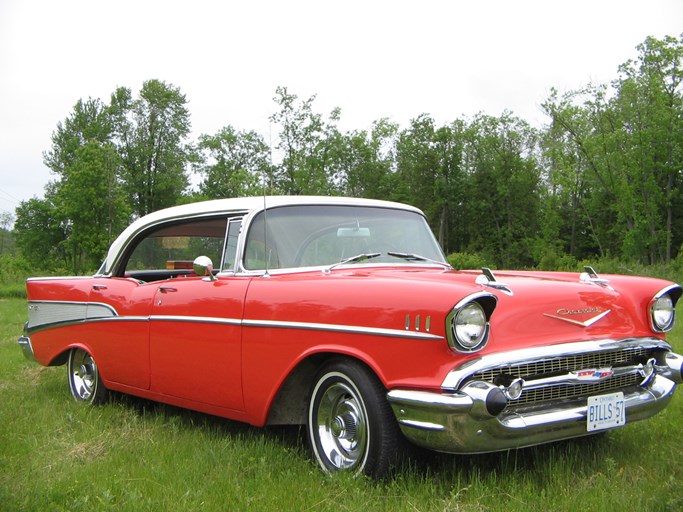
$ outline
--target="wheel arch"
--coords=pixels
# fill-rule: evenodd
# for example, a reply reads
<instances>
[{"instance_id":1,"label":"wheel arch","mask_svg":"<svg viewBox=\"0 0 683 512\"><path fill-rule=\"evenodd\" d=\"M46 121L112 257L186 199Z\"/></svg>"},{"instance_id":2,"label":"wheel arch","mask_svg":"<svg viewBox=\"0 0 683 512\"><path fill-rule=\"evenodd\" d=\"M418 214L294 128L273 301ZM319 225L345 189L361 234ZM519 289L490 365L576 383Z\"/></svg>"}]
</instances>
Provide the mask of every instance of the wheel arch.
<instances>
[{"instance_id":1,"label":"wheel arch","mask_svg":"<svg viewBox=\"0 0 683 512\"><path fill-rule=\"evenodd\" d=\"M48 363L47 366L61 366L67 363L68 358L70 353L73 348L79 348L77 347L70 347L65 349L52 358Z\"/></svg>"},{"instance_id":2,"label":"wheel arch","mask_svg":"<svg viewBox=\"0 0 683 512\"><path fill-rule=\"evenodd\" d=\"M354 353L327 350L307 355L289 372L279 388L269 408L265 425L303 425L307 423L308 401L314 377L323 366L334 360L343 360L350 361L363 366L370 372L375 375L382 385L386 387L385 383L374 367L365 360Z\"/></svg>"},{"instance_id":3,"label":"wheel arch","mask_svg":"<svg viewBox=\"0 0 683 512\"><path fill-rule=\"evenodd\" d=\"M87 344L82 342L72 342L67 345L51 358L46 366L58 366L63 365L67 363L70 352L75 349L79 349L83 350L88 353L94 357L93 351L91 347Z\"/></svg>"},{"instance_id":4,"label":"wheel arch","mask_svg":"<svg viewBox=\"0 0 683 512\"><path fill-rule=\"evenodd\" d=\"M63 348L61 351L51 358L46 366L59 366L67 364L70 353L74 350L81 349L89 354L98 362L98 366L100 371L100 375L102 374L99 359L92 349L91 345L81 342L74 342Z\"/></svg>"}]
</instances>

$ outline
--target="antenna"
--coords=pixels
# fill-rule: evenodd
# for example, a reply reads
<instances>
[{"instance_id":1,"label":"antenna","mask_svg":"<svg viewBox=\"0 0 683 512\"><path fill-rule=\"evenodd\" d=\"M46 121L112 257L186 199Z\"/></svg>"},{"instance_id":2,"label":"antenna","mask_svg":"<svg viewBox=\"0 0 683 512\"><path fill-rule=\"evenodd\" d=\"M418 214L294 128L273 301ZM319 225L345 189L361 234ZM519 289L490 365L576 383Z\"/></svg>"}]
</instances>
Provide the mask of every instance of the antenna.
<instances>
[{"instance_id":1,"label":"antenna","mask_svg":"<svg viewBox=\"0 0 683 512\"><path fill-rule=\"evenodd\" d=\"M263 201L264 233L264 260L265 272L262 277L267 278L271 277L268 271L268 261L269 259L268 254L267 231L267 214L266 193L267 175L264 170L262 190L263 188ZM269 119L269 148L270 168L272 172L272 124Z\"/></svg>"}]
</instances>

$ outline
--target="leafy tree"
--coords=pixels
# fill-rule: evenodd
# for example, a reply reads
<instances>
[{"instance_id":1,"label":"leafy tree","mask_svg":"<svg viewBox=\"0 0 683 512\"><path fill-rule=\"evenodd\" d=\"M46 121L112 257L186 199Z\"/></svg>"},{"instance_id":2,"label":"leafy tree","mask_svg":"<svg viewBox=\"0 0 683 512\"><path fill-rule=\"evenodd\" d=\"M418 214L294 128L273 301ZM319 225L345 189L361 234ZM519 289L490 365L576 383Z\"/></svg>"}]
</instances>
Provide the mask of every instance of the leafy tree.
<instances>
[{"instance_id":1,"label":"leafy tree","mask_svg":"<svg viewBox=\"0 0 683 512\"><path fill-rule=\"evenodd\" d=\"M0 211L0 256L6 254L12 253L15 245L13 236L10 230L14 221L14 217L10 212L4 211Z\"/></svg>"},{"instance_id":2,"label":"leafy tree","mask_svg":"<svg viewBox=\"0 0 683 512\"><path fill-rule=\"evenodd\" d=\"M186 98L178 88L156 79L144 82L138 98L133 98L130 89L120 87L111 96L111 113L118 151L123 163L122 179L135 215L141 216L162 208L172 206L178 203L189 183L187 167L193 156L192 147L186 140L190 132L190 116Z\"/></svg>"},{"instance_id":3,"label":"leafy tree","mask_svg":"<svg viewBox=\"0 0 683 512\"><path fill-rule=\"evenodd\" d=\"M674 250L683 240L675 226L683 226L683 220L679 214L681 203L681 181L680 170L683 166L683 130L681 89L683 45L679 39L667 38L663 42L649 37L638 49L640 58L620 66L620 78L612 83L612 92L605 86L592 86L565 94L560 100L555 93L543 106L552 119L553 155L574 156L569 168L555 168L552 183L567 185L572 172L575 177L575 205L582 208L583 232L590 232L602 256L615 255L648 263L671 261ZM576 220L577 216L574 209L571 219ZM572 233L578 232L574 224Z\"/></svg>"},{"instance_id":4,"label":"leafy tree","mask_svg":"<svg viewBox=\"0 0 683 512\"><path fill-rule=\"evenodd\" d=\"M627 164L624 168L628 182L628 199L633 218L633 228L626 236L624 252L652 262L671 260L673 243L683 240L675 236L673 230L676 201L680 197L681 183L680 171L683 166L683 118L681 114L683 99L681 87L683 80L683 35L679 40L669 36L661 40L649 37L637 48L639 55L637 61L628 61L619 68L620 76L614 85L618 92L614 100L614 109L619 113L621 124L617 127L621 140L621 151Z\"/></svg>"},{"instance_id":5,"label":"leafy tree","mask_svg":"<svg viewBox=\"0 0 683 512\"><path fill-rule=\"evenodd\" d=\"M591 135L592 130L587 109L573 103L580 92L570 93L558 99L557 91L553 91L551 96L542 106L552 120L542 139L544 164L545 193L543 206L542 243L538 250L542 252L550 251L567 253L580 258L586 258L593 254L605 257L606 253L603 239L606 235L603 223L604 215L599 219L595 218L597 211L591 206L604 200L603 214L606 208L608 214L615 220L617 215L608 213L614 202L607 198L613 194L608 188L600 186L599 174L590 157L590 152L583 142ZM600 201L592 201L596 196Z\"/></svg>"},{"instance_id":6,"label":"leafy tree","mask_svg":"<svg viewBox=\"0 0 683 512\"><path fill-rule=\"evenodd\" d=\"M346 133L336 132L332 141L328 141L329 149L329 165L336 190L341 194L350 196L383 199L391 198L394 192L394 154L398 125L385 119L381 119L373 124L371 132L361 131L353 131Z\"/></svg>"},{"instance_id":7,"label":"leafy tree","mask_svg":"<svg viewBox=\"0 0 683 512\"><path fill-rule=\"evenodd\" d=\"M194 199L261 194L266 176L272 193L299 194L338 194L403 201L422 208L444 249L502 266L570 265L593 256L622 258L646 263L671 262L683 248L683 36L647 39L637 47L637 55L619 67L618 76L611 84L593 84L560 95L554 90L542 106L551 121L541 132L507 112L498 118L480 114L470 121L458 119L439 127L427 113L417 117L403 130L387 119L377 120L369 130L343 132L338 127L341 113L337 107L326 118L314 110L315 95L303 101L283 87L276 88L277 111L270 119L278 133L275 146L278 165L269 162L268 148L257 132L237 130L229 125L212 135L200 135L195 149L189 140L190 120L186 98L177 87L158 80L146 81L136 98L128 88L117 88L106 105L98 99L78 100L71 114L57 126L43 160L56 177L46 188L44 200L32 199L17 207L15 229L17 245L33 263L44 267L47 260L79 272L96 264L112 238L130 218ZM186 194L190 166L202 177L196 197ZM0 252L6 245L5 227L0 240Z\"/></svg>"},{"instance_id":8,"label":"leafy tree","mask_svg":"<svg viewBox=\"0 0 683 512\"><path fill-rule=\"evenodd\" d=\"M63 122L59 122L56 129L51 138L52 145L49 151L44 152L44 162L47 167L60 178L65 178L67 169L75 160L77 151L89 141L96 141L103 143L111 141L112 135L112 128L108 108L98 99L91 98L85 101L79 99L74 106L73 111Z\"/></svg>"},{"instance_id":9,"label":"leafy tree","mask_svg":"<svg viewBox=\"0 0 683 512\"><path fill-rule=\"evenodd\" d=\"M117 179L117 174L119 158L111 144L101 144L95 141L89 141L75 152L75 159L67 168L68 179L64 180L54 196L57 216L66 223L66 239L62 242L74 273L79 274L86 270L94 270L102 260L111 242L126 225L128 221L128 211L123 191Z\"/></svg>"},{"instance_id":10,"label":"leafy tree","mask_svg":"<svg viewBox=\"0 0 683 512\"><path fill-rule=\"evenodd\" d=\"M271 116L270 120L280 127L279 141L275 148L282 154L282 161L276 172L276 186L282 193L295 195L308 194L320 194L324 195L334 192L335 188L330 167L330 147L337 134L336 124L340 117L340 109L334 109L330 116L330 122L326 123L320 114L315 113L312 106L316 95L297 103L298 96L289 93L286 87L277 87L274 100L281 109Z\"/></svg>"},{"instance_id":11,"label":"leafy tree","mask_svg":"<svg viewBox=\"0 0 683 512\"><path fill-rule=\"evenodd\" d=\"M118 187L116 172L118 157L113 151L110 142L112 135L108 108L99 100L90 99L86 101L80 100L74 105L73 112L62 122L58 123L56 131L52 134L52 148L44 153L44 162L57 177L46 188L46 200L35 199L21 204L17 211L17 222L15 226L18 244L27 258L42 268L57 264L68 266L74 274L97 265L112 238L127 221L126 208L112 195ZM93 160L93 148L107 148L107 157ZM91 240L95 231L102 240L96 244ZM108 222L98 222L104 216Z\"/></svg>"},{"instance_id":12,"label":"leafy tree","mask_svg":"<svg viewBox=\"0 0 683 512\"><path fill-rule=\"evenodd\" d=\"M465 152L465 163L468 173L466 202L463 206L468 210L467 227L470 250L487 254L497 265L509 267L533 265L533 245L539 229L539 205L540 173L536 159L537 134L527 123L505 112L499 119L479 114L470 125Z\"/></svg>"},{"instance_id":13,"label":"leafy tree","mask_svg":"<svg viewBox=\"0 0 683 512\"><path fill-rule=\"evenodd\" d=\"M63 224L59 218L56 207L51 200L48 192L46 199L33 198L26 201L22 201L16 210L16 218L14 229L17 244L21 250L24 257L34 266L38 268L50 268L60 264L64 265L67 261L64 251L63 243L66 238Z\"/></svg>"},{"instance_id":14,"label":"leafy tree","mask_svg":"<svg viewBox=\"0 0 683 512\"><path fill-rule=\"evenodd\" d=\"M433 207L435 194L435 171L438 166L438 156L434 148L435 127L433 119L428 114L423 114L410 121L410 127L400 132L397 144L397 172L402 185L405 201L411 202L424 210L429 219L433 222L438 216Z\"/></svg>"},{"instance_id":15,"label":"leafy tree","mask_svg":"<svg viewBox=\"0 0 683 512\"><path fill-rule=\"evenodd\" d=\"M204 177L199 189L202 197L209 199L228 197L236 197L263 194L263 179L271 174L271 167L269 161L269 148L255 131L245 132L236 131L232 126L227 126L214 135L203 135L199 137L198 149L203 158L198 167L198 173Z\"/></svg>"}]
</instances>

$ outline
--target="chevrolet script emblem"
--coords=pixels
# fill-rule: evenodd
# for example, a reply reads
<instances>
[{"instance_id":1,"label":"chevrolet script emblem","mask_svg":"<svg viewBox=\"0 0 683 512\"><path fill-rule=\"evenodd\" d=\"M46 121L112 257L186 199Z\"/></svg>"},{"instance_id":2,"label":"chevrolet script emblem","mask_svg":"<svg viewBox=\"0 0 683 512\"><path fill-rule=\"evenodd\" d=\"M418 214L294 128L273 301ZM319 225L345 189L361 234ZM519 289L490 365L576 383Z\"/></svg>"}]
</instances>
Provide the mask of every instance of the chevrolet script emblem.
<instances>
[{"instance_id":1,"label":"chevrolet script emblem","mask_svg":"<svg viewBox=\"0 0 683 512\"><path fill-rule=\"evenodd\" d=\"M580 326L585 327L589 327L610 313L611 310L604 311L600 308L594 307L589 308L579 309L569 309L561 308L556 311L556 315L544 314L547 317L556 319ZM595 315L583 320L576 319L576 316Z\"/></svg>"},{"instance_id":2,"label":"chevrolet script emblem","mask_svg":"<svg viewBox=\"0 0 683 512\"><path fill-rule=\"evenodd\" d=\"M588 369L577 371L570 372L570 376L571 375L579 381L596 382L614 375L614 371L610 368L600 368L598 369Z\"/></svg>"}]
</instances>

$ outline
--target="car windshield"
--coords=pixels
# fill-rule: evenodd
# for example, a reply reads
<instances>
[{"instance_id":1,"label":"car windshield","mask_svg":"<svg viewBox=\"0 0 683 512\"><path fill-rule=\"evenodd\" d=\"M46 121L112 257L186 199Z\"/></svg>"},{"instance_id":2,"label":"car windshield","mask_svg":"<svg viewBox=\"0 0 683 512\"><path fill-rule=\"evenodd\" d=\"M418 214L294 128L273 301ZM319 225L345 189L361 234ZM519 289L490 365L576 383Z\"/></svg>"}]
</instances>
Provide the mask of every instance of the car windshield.
<instances>
[{"instance_id":1,"label":"car windshield","mask_svg":"<svg viewBox=\"0 0 683 512\"><path fill-rule=\"evenodd\" d=\"M425 263L423 259L398 257L394 253L418 255L428 260L445 261L443 254L424 218L416 212L387 208L348 206L320 206L309 205L273 208L257 215L251 224L247 238L243 264L247 270L255 270L320 266L332 265L357 256L380 254L368 260L372 263ZM358 261L365 261L369 259L361 257Z\"/></svg>"}]
</instances>

